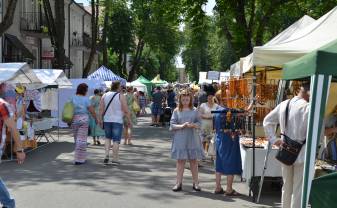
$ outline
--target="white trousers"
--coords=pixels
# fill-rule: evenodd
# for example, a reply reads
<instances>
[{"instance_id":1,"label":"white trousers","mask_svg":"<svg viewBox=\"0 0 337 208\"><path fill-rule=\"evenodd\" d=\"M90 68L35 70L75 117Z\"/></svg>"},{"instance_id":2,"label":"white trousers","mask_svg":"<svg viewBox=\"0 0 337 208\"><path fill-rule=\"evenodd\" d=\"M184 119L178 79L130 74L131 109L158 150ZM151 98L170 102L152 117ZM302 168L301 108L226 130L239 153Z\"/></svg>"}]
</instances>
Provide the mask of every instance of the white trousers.
<instances>
[{"instance_id":1,"label":"white trousers","mask_svg":"<svg viewBox=\"0 0 337 208\"><path fill-rule=\"evenodd\" d=\"M289 166L282 164L282 175L283 179L282 196L282 208L300 208L301 204L302 189L303 175L304 165L305 164L301 163L299 164L295 164L291 166Z\"/></svg>"}]
</instances>

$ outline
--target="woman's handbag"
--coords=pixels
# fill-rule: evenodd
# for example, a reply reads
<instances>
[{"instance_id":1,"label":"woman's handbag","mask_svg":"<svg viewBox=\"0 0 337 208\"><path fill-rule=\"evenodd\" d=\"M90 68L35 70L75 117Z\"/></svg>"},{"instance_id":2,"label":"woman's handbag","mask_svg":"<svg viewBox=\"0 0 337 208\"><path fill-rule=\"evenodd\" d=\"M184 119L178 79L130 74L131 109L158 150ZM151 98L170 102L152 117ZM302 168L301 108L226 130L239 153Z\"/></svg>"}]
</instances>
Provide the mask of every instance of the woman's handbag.
<instances>
[{"instance_id":1,"label":"woman's handbag","mask_svg":"<svg viewBox=\"0 0 337 208\"><path fill-rule=\"evenodd\" d=\"M133 101L132 108L134 112L140 112L141 109L140 108L139 104L135 101Z\"/></svg>"},{"instance_id":2,"label":"woman's handbag","mask_svg":"<svg viewBox=\"0 0 337 208\"><path fill-rule=\"evenodd\" d=\"M67 101L69 102L65 103L62 114L62 121L69 124L70 123L72 122L74 114L74 105L72 101Z\"/></svg>"},{"instance_id":3,"label":"woman's handbag","mask_svg":"<svg viewBox=\"0 0 337 208\"><path fill-rule=\"evenodd\" d=\"M297 158L300 152L302 147L305 143L306 141L303 142L303 144L301 144L298 142L293 140L286 135L285 134L281 134L282 140L283 141L277 153L276 158L278 160L282 163L289 166L293 165ZM291 99L290 99L287 104L286 110L285 121L285 128L287 128L288 117L289 111L289 106Z\"/></svg>"}]
</instances>

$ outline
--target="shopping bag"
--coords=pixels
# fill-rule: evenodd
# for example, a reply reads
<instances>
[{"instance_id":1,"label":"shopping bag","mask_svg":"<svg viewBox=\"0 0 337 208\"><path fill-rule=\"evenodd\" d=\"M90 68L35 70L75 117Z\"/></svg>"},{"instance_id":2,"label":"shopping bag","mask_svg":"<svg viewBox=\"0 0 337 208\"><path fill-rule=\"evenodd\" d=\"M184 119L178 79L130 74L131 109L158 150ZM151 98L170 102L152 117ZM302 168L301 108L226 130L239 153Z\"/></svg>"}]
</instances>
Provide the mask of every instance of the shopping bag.
<instances>
[{"instance_id":1,"label":"shopping bag","mask_svg":"<svg viewBox=\"0 0 337 208\"><path fill-rule=\"evenodd\" d=\"M209 143L209 146L207 155L212 157L216 156L215 145L215 141L214 134L213 136Z\"/></svg>"},{"instance_id":2,"label":"shopping bag","mask_svg":"<svg viewBox=\"0 0 337 208\"><path fill-rule=\"evenodd\" d=\"M132 107L133 111L136 112L140 112L141 108L140 110L140 107L136 101L134 101Z\"/></svg>"},{"instance_id":3,"label":"shopping bag","mask_svg":"<svg viewBox=\"0 0 337 208\"><path fill-rule=\"evenodd\" d=\"M64 107L62 115L62 121L69 124L70 123L72 122L74 114L74 106L72 102L73 101L68 101L64 106Z\"/></svg>"}]
</instances>

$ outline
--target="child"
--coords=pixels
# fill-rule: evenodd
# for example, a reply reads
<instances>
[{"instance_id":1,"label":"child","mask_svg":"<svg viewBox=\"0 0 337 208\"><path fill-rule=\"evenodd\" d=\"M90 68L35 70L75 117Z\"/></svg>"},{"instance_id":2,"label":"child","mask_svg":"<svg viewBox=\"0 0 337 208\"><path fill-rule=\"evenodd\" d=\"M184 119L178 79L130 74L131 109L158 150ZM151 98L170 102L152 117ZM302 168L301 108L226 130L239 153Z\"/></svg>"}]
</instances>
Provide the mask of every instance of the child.
<instances>
[{"instance_id":1,"label":"child","mask_svg":"<svg viewBox=\"0 0 337 208\"><path fill-rule=\"evenodd\" d=\"M192 94L184 90L179 97L179 101L178 108L174 110L170 123L171 125L170 129L174 132L171 154L172 158L177 160L177 172L176 185L171 189L175 192L182 190L182 183L185 163L188 159L190 163L190 168L192 173L193 183L193 189L196 191L201 191L201 188L199 187L198 172L198 160L204 159L204 154L200 138L197 131L200 127L200 120L199 115L197 111L193 106L193 98Z\"/></svg>"}]
</instances>

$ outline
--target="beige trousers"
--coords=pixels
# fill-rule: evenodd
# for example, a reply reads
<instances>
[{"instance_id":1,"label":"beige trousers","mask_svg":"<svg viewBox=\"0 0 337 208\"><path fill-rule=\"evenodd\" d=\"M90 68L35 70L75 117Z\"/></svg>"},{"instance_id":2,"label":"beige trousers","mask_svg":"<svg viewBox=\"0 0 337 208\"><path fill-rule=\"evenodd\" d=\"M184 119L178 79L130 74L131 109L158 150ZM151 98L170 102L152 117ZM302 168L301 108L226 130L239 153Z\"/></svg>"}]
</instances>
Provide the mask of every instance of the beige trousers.
<instances>
[{"instance_id":1,"label":"beige trousers","mask_svg":"<svg viewBox=\"0 0 337 208\"><path fill-rule=\"evenodd\" d=\"M302 163L300 164L295 164L291 166L289 166L282 164L282 175L283 179L282 196L282 208L300 208L301 204L302 188L304 164Z\"/></svg>"}]
</instances>

